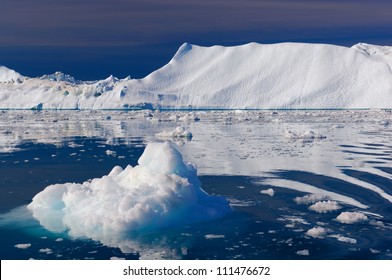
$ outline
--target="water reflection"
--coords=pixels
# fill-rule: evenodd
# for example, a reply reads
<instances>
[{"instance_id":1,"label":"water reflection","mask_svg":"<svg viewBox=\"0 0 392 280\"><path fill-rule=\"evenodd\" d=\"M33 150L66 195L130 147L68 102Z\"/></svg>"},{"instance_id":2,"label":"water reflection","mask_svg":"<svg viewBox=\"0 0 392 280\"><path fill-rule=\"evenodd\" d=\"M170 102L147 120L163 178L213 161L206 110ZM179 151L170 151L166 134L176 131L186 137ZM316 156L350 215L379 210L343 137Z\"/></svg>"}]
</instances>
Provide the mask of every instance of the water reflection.
<instances>
[{"instance_id":1,"label":"water reflection","mask_svg":"<svg viewBox=\"0 0 392 280\"><path fill-rule=\"evenodd\" d=\"M227 197L237 213L241 213L241 218L225 220L205 228L178 228L143 236L117 236L112 239L97 240L106 246L120 248L122 252L143 258L243 258L278 258L285 256L292 258L303 258L295 252L310 248L310 258L335 258L337 254L362 258L390 258L391 252L385 247L392 243L391 228L392 178L390 167L392 149L392 140L391 114L384 110L373 111L240 111L195 112L105 111L4 111L0 113L0 160L9 174L26 169L26 180L36 180L27 173L39 174L41 182L18 201L19 205L28 203L34 194L60 179L64 182L76 181L80 182L105 175L115 165L134 165L147 143L154 141L162 141L162 132L170 132L181 126L192 133L192 139L185 137L173 137L185 159L197 165L203 188L209 192ZM307 194L319 195L319 202L331 200L331 204L325 203L319 205L340 205L341 209L321 214L295 202L296 198ZM336 216L345 211L366 213L368 220L357 225L343 225L336 221ZM16 187L27 182L4 174L8 181L0 186L4 198L16 197ZM321 226L329 230L327 235L317 243L305 233L316 226ZM61 174L54 168L52 175L50 167L65 164L72 167L70 172ZM206 244L218 247L217 252L209 254L198 249ZM309 130L324 137L298 137L308 134ZM272 188L275 194L270 196L261 192ZM269 242L275 242L270 251L265 251ZM64 229L47 227L49 231L58 232ZM344 240L356 239L356 243L344 244ZM209 239L205 236L224 236L224 238ZM293 218L304 219L305 223L295 222ZM242 224L232 233L233 225ZM296 136L287 138L287 131ZM325 248L339 248L332 252ZM347 246L343 253L341 246ZM215 226L223 226L219 231ZM47 171L41 170L44 165Z\"/></svg>"}]
</instances>

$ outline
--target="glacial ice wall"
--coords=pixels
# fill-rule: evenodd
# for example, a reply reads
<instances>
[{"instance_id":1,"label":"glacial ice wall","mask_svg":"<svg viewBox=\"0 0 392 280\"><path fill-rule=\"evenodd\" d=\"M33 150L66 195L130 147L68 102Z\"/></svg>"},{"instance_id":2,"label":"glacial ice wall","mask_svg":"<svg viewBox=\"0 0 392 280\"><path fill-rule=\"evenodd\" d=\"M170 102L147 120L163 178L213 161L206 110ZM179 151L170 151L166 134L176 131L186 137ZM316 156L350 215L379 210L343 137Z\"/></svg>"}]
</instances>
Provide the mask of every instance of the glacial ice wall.
<instances>
[{"instance_id":1,"label":"glacial ice wall","mask_svg":"<svg viewBox=\"0 0 392 280\"><path fill-rule=\"evenodd\" d=\"M27 78L5 67L0 67L0 108L49 109L205 109L290 109L392 108L392 48L359 43L351 48L333 45L296 43L264 44L251 43L239 46L229 47L218 46L204 47L185 43L179 49L172 59L164 66L142 79L118 79L112 76L104 80L86 82L78 81L60 72L38 78Z\"/></svg>"}]
</instances>

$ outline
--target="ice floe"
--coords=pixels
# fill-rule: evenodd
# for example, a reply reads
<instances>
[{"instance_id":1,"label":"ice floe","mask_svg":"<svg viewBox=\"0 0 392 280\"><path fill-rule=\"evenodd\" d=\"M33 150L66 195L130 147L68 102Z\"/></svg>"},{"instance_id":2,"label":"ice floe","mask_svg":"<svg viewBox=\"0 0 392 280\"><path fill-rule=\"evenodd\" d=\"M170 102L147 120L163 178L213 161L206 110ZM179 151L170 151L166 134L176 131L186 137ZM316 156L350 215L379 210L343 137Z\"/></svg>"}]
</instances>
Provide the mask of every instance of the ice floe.
<instances>
[{"instance_id":1,"label":"ice floe","mask_svg":"<svg viewBox=\"0 0 392 280\"><path fill-rule=\"evenodd\" d=\"M341 206L335 201L328 200L326 201L319 201L309 206L309 209L315 211L319 213L324 213L337 210L341 208Z\"/></svg>"},{"instance_id":2,"label":"ice floe","mask_svg":"<svg viewBox=\"0 0 392 280\"><path fill-rule=\"evenodd\" d=\"M71 183L51 185L36 195L28 206L37 220L47 229L57 232L67 231L73 237L88 237L110 245L116 244L116 240L125 235L136 235L156 231L163 228L187 225L224 217L232 211L225 197L211 196L204 192L197 177L196 168L193 164L184 162L182 156L171 142L148 144L138 162L139 166L128 166L124 169L117 166L106 176L88 181L81 184Z\"/></svg>"},{"instance_id":3,"label":"ice floe","mask_svg":"<svg viewBox=\"0 0 392 280\"><path fill-rule=\"evenodd\" d=\"M323 238L329 233L329 229L320 226L316 226L310 229L306 232L306 235L316 238Z\"/></svg>"},{"instance_id":4,"label":"ice floe","mask_svg":"<svg viewBox=\"0 0 392 280\"><path fill-rule=\"evenodd\" d=\"M29 243L24 243L20 244L16 244L15 247L19 249L26 249L31 247L31 244Z\"/></svg>"},{"instance_id":5,"label":"ice floe","mask_svg":"<svg viewBox=\"0 0 392 280\"><path fill-rule=\"evenodd\" d=\"M275 192L272 188L268 188L270 189L262 190L261 189L260 193L268 195L272 197L274 196Z\"/></svg>"},{"instance_id":6,"label":"ice floe","mask_svg":"<svg viewBox=\"0 0 392 280\"><path fill-rule=\"evenodd\" d=\"M360 212L341 212L336 218L337 221L344 224L351 224L368 220L368 217L364 214Z\"/></svg>"}]
</instances>

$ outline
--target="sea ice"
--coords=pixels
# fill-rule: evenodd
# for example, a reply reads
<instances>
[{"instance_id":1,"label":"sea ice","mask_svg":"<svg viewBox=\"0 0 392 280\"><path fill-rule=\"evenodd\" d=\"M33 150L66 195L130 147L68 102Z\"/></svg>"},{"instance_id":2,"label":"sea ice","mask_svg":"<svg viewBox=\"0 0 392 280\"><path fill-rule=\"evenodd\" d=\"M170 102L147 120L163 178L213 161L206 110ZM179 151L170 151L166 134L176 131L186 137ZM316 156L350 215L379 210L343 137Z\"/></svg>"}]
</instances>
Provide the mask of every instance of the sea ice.
<instances>
[{"instance_id":1,"label":"sea ice","mask_svg":"<svg viewBox=\"0 0 392 280\"><path fill-rule=\"evenodd\" d=\"M261 189L260 193L268 195L272 197L274 196L275 192L272 188L268 188L270 189L262 190Z\"/></svg>"},{"instance_id":2,"label":"sea ice","mask_svg":"<svg viewBox=\"0 0 392 280\"><path fill-rule=\"evenodd\" d=\"M176 127L173 131L165 131L156 134L156 137L163 139L178 138L182 138L191 139L193 136L191 132L187 129L183 127L179 126L180 127Z\"/></svg>"},{"instance_id":3,"label":"sea ice","mask_svg":"<svg viewBox=\"0 0 392 280\"><path fill-rule=\"evenodd\" d=\"M15 247L19 249L26 249L32 246L31 245L30 243L25 243L27 244L16 244Z\"/></svg>"},{"instance_id":4,"label":"sea ice","mask_svg":"<svg viewBox=\"0 0 392 280\"><path fill-rule=\"evenodd\" d=\"M230 213L231 209L227 200L223 197L208 195L201 187L196 168L193 164L184 162L181 154L171 142L148 144L138 162L139 166L128 166L124 169L118 166L114 167L109 175L87 181L81 184L70 183L50 185L35 196L28 207L32 212L34 217L48 230L59 232L68 230L69 235L76 237L87 237L101 241L106 244L116 243L116 239L128 235L136 235L156 231L163 228L181 226L206 221L223 217Z\"/></svg>"},{"instance_id":5,"label":"sea ice","mask_svg":"<svg viewBox=\"0 0 392 280\"><path fill-rule=\"evenodd\" d=\"M309 204L314 203L316 202L327 198L327 196L320 194L309 194L302 197L297 197L294 199L297 204Z\"/></svg>"},{"instance_id":6,"label":"sea ice","mask_svg":"<svg viewBox=\"0 0 392 280\"><path fill-rule=\"evenodd\" d=\"M117 256L113 256L109 258L111 259L109 260L125 260L125 258L115 257Z\"/></svg>"},{"instance_id":7,"label":"sea ice","mask_svg":"<svg viewBox=\"0 0 392 280\"><path fill-rule=\"evenodd\" d=\"M294 132L290 130L287 130L285 133L285 137L289 139L302 139L305 141L306 141L318 140L323 139L327 137L319 133L315 133L314 131L310 130L308 130L304 132Z\"/></svg>"},{"instance_id":8,"label":"sea ice","mask_svg":"<svg viewBox=\"0 0 392 280\"><path fill-rule=\"evenodd\" d=\"M308 249L303 249L305 250L299 250L295 253L298 255L303 256L308 256L310 254Z\"/></svg>"},{"instance_id":9,"label":"sea ice","mask_svg":"<svg viewBox=\"0 0 392 280\"><path fill-rule=\"evenodd\" d=\"M368 217L364 214L360 212L343 212L339 214L341 215L336 216L338 217L335 219L341 223L348 224L352 224L354 223L368 220Z\"/></svg>"},{"instance_id":10,"label":"sea ice","mask_svg":"<svg viewBox=\"0 0 392 280\"><path fill-rule=\"evenodd\" d=\"M216 239L225 238L225 235L208 234L206 236L205 234L205 239Z\"/></svg>"},{"instance_id":11,"label":"sea ice","mask_svg":"<svg viewBox=\"0 0 392 280\"><path fill-rule=\"evenodd\" d=\"M339 234L336 234L332 235L327 236L329 237L336 238L338 241L347 243L356 244L357 242L357 240L353 238L346 237Z\"/></svg>"},{"instance_id":12,"label":"sea ice","mask_svg":"<svg viewBox=\"0 0 392 280\"><path fill-rule=\"evenodd\" d=\"M39 252L41 253L52 254L53 253L52 249L48 248L43 248L45 249L40 249Z\"/></svg>"},{"instance_id":13,"label":"sea ice","mask_svg":"<svg viewBox=\"0 0 392 280\"><path fill-rule=\"evenodd\" d=\"M323 238L328 234L329 230L325 228L318 226L316 226L310 229L306 232L306 235L316 238Z\"/></svg>"},{"instance_id":14,"label":"sea ice","mask_svg":"<svg viewBox=\"0 0 392 280\"><path fill-rule=\"evenodd\" d=\"M319 213L324 213L337 210L341 208L341 206L335 201L327 200L329 201L319 201L309 207L309 209L315 211Z\"/></svg>"}]
</instances>

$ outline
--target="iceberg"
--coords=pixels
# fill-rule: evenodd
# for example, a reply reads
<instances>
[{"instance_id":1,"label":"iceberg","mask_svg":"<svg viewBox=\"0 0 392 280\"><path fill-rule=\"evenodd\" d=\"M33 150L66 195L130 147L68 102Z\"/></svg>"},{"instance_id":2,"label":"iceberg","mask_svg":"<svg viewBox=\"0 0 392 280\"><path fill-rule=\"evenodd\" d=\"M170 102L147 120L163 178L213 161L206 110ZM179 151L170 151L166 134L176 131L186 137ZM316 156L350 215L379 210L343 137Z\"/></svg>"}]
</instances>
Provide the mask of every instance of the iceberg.
<instances>
[{"instance_id":1,"label":"iceberg","mask_svg":"<svg viewBox=\"0 0 392 280\"><path fill-rule=\"evenodd\" d=\"M38 78L24 78L14 71L4 67L0 68L0 108L5 109L15 108L22 109L198 109L343 109L392 108L392 47L378 46L361 43L350 48L334 45L298 43L263 44L253 43L230 47L219 46L205 47L184 43L171 60L164 66L142 79L117 79L112 76L100 81L77 81L70 76L59 72ZM9 82L18 78L20 82L16 83Z\"/></svg>"},{"instance_id":2,"label":"iceberg","mask_svg":"<svg viewBox=\"0 0 392 280\"><path fill-rule=\"evenodd\" d=\"M80 238L86 237L112 246L117 245L131 236L135 237L168 228L174 228L222 218L232 212L227 200L223 197L208 195L201 187L196 168L193 164L184 162L181 154L171 141L163 143L149 143L135 167L128 166L124 169L117 165L107 176L87 181L81 184L70 183L50 185L36 195L27 207L44 228L54 232L67 232L71 237Z\"/></svg>"}]
</instances>

